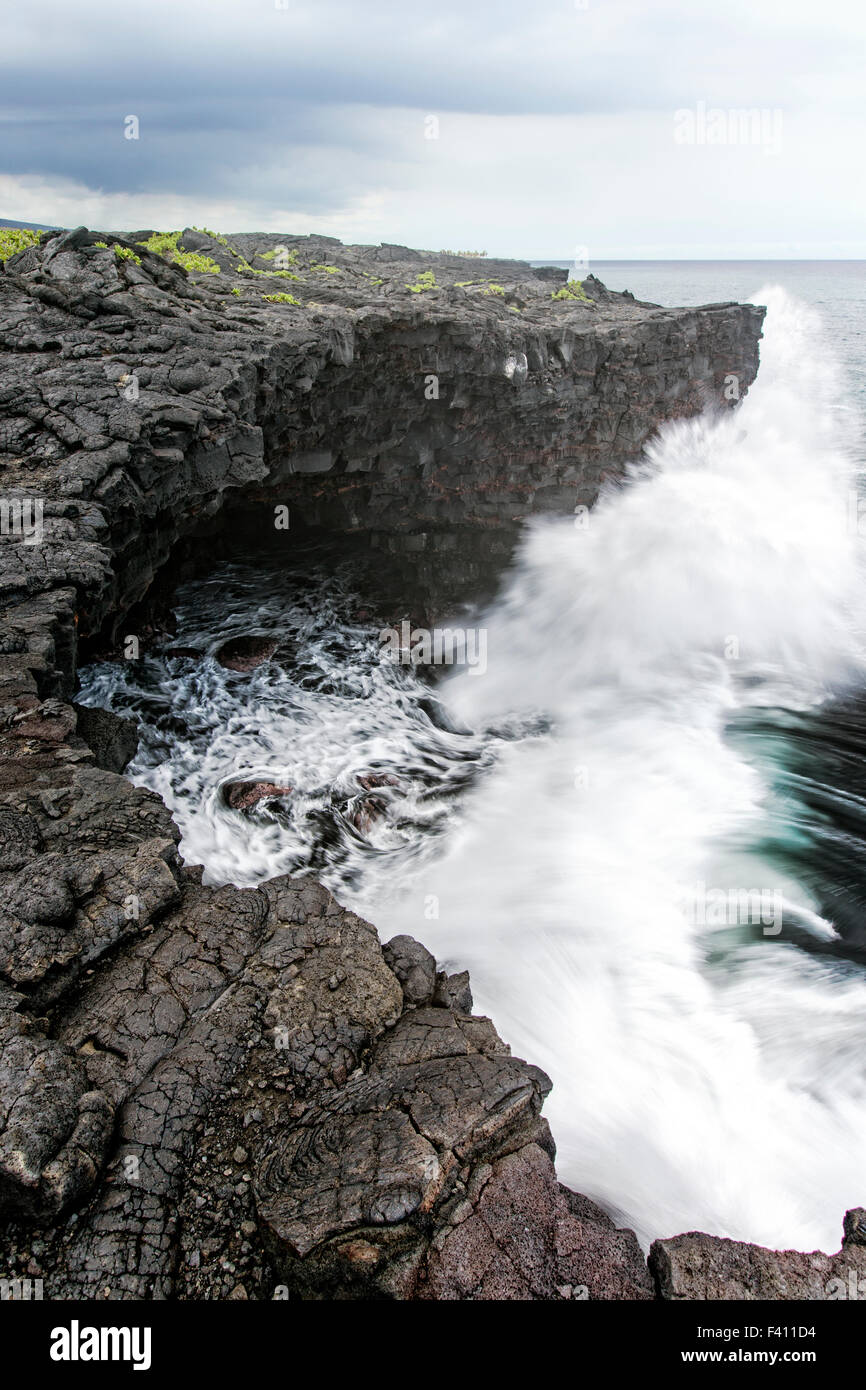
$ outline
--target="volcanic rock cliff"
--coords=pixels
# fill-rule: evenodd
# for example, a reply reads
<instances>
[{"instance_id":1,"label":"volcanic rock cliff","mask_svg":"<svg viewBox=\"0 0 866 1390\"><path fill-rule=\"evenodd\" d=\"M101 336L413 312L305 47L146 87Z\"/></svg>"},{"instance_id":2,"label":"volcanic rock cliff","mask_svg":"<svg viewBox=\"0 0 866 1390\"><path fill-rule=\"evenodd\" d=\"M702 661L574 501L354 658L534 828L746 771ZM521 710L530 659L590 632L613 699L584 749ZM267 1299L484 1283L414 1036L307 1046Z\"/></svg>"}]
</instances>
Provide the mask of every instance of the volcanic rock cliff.
<instances>
[{"instance_id":1,"label":"volcanic rock cliff","mask_svg":"<svg viewBox=\"0 0 866 1390\"><path fill-rule=\"evenodd\" d=\"M627 1298L717 1296L703 1245L657 1247L654 1282L633 1236L555 1180L552 1137L540 1112L550 1082L536 1067L512 1057L489 1020L474 1016L467 978L443 974L424 947L405 936L388 943L310 880L277 879L256 890L210 888L177 856L177 831L161 801L119 775L136 743L134 727L72 703L80 641L115 634L182 542L204 534L216 544L242 515L261 529L317 527L361 538L415 578L446 574L458 589L507 556L517 524L530 513L589 505L664 420L730 404L755 378L762 310L744 305L665 310L610 293L594 278L568 289L564 272L387 247L346 247L327 239L186 232L162 254L144 247L148 232L122 237L80 229L51 236L8 261L0 278L0 935L0 1204L7 1223L0 1247L0 1274L44 1277L46 1297L164 1297Z\"/></svg>"}]
</instances>

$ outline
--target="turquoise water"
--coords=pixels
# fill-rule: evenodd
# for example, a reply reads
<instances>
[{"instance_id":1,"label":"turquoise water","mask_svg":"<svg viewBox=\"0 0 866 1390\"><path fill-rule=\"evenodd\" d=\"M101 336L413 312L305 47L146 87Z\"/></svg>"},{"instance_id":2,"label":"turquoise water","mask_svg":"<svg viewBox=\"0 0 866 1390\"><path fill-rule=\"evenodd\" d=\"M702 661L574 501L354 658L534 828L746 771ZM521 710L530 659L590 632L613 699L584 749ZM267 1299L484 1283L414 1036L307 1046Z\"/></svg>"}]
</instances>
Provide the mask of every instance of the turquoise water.
<instances>
[{"instance_id":1,"label":"turquoise water","mask_svg":"<svg viewBox=\"0 0 866 1390\"><path fill-rule=\"evenodd\" d=\"M644 1242L690 1228L781 1247L838 1249L842 1211L866 1201L866 555L847 511L862 455L864 266L727 265L596 266L601 279L659 303L712 302L752 296L769 305L758 379L737 411L664 426L627 487L611 487L581 529L567 516L533 522L498 599L480 619L490 660L482 679L456 674L430 690L417 674L384 660L378 635L332 573L273 576L256 563L224 570L178 594L178 643L200 657L161 655L82 671L82 700L138 716L144 736L130 775L163 795L181 828L184 857L205 866L208 882L256 883L282 872L313 872L387 937L404 931L425 942L443 964L470 969L476 1001L516 1052L543 1066L555 1083L545 1110L557 1139L559 1176L636 1228ZM223 670L213 655L228 635L271 634L288 654L246 674ZM238 778L290 788L287 798L240 815L222 792Z\"/></svg>"}]
</instances>

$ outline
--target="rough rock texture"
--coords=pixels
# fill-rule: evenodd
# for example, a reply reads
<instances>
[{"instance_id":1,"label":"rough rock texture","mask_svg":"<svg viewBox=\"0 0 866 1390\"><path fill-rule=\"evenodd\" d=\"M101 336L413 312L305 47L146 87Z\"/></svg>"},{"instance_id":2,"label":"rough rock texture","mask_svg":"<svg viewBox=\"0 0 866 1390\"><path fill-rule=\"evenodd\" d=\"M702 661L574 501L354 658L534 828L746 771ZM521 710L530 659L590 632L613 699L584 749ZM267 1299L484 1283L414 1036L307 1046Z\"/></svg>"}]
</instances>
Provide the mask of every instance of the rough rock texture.
<instances>
[{"instance_id":1,"label":"rough rock texture","mask_svg":"<svg viewBox=\"0 0 866 1390\"><path fill-rule=\"evenodd\" d=\"M43 544L21 543L15 566L0 565L0 603L64 591L77 612L79 635L96 632L142 598L179 537L205 525L228 500L255 502L258 535L304 523L367 537L372 545L410 558L414 574L447 568L465 579L477 569L470 537L481 535L486 556L507 554L515 523L535 511L568 511L593 503L604 475L617 475L663 421L730 404L730 378L741 395L756 376L762 309L734 303L678 310L639 304L588 277L583 298L551 299L567 276L563 270L534 271L524 264L440 256L394 247L346 247L330 239L238 235L231 249L193 232L182 238L222 265L220 274L189 274L131 240L80 229L56 235L8 260L0 279L0 485L9 504L44 499ZM262 256L285 244L291 265L280 273ZM141 264L116 256L114 242L137 254ZM266 300L282 293L298 304ZM434 289L418 277L433 274Z\"/></svg>"},{"instance_id":2,"label":"rough rock texture","mask_svg":"<svg viewBox=\"0 0 866 1390\"><path fill-rule=\"evenodd\" d=\"M858 1208L845 1214L842 1248L833 1256L821 1252L773 1251L754 1245L691 1232L669 1240L656 1240L651 1247L649 1263L663 1298L674 1300L813 1300L866 1299L866 1212Z\"/></svg>"},{"instance_id":3,"label":"rough rock texture","mask_svg":"<svg viewBox=\"0 0 866 1390\"><path fill-rule=\"evenodd\" d=\"M374 931L310 881L279 879L256 891L206 887L176 856L177 831L161 801L118 775L134 747L134 729L72 703L79 640L116 630L182 538L207 529L234 498L275 534L274 507L288 505L291 519L368 536L371 545L472 576L456 540L471 533L489 540L532 511L592 503L605 470L619 471L661 421L724 400L726 376L744 390L755 376L761 311L744 305L663 311L586 281L586 299L551 300L564 274L387 248L347 248L320 238L238 237L233 248L188 231L182 245L214 257L221 275L189 275L127 239L75 229L7 261L0 278L0 1202L0 1272L44 1278L46 1297L323 1297L478 1298L650 1297L653 1289L633 1236L555 1182L552 1141L539 1111L550 1082L534 1067L511 1057L489 1021L473 1016L468 976L439 974L428 952L404 936L382 948ZM283 242L291 253L286 276L258 254ZM242 669L267 655L251 649L226 653ZM371 780L358 815L375 816L377 785Z\"/></svg>"}]
</instances>

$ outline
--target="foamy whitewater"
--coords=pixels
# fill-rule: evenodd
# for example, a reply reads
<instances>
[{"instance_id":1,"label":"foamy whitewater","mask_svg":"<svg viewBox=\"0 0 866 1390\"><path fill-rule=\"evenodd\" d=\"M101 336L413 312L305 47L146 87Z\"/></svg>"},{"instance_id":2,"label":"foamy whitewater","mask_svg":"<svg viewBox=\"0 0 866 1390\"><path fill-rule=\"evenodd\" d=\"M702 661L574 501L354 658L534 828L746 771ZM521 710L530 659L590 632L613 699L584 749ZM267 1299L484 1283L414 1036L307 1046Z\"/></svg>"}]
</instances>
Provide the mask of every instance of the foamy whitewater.
<instances>
[{"instance_id":1,"label":"foamy whitewater","mask_svg":"<svg viewBox=\"0 0 866 1390\"><path fill-rule=\"evenodd\" d=\"M250 884L282 872L313 872L388 937L402 931L419 937L444 963L471 971L474 998L516 1052L545 1068L555 1084L545 1110L557 1142L560 1179L603 1204L646 1241L692 1228L782 1247L838 1249L842 1211L866 1201L866 974L857 962L802 946L837 938L805 879L765 848L772 837L806 838L809 818L789 780L784 796L772 758L731 733L755 711L810 710L863 686L863 552L857 524L855 447L858 425L812 312L775 289L754 297L769 306L758 381L739 410L666 427L634 475L586 516L532 524L500 601L477 622L487 629L487 672L453 675L433 692L413 673L390 662L341 581L283 584L242 563L180 594L178 641L210 653L236 632L274 632L291 644L292 662L269 662L245 677L206 661L166 658L84 672L84 700L142 716L146 734L130 775L163 794L182 830L185 859L206 864L208 881ZM237 778L291 785L293 797L246 818L227 809L220 787ZM377 790L379 816L366 826L357 816L369 772L391 778ZM760 892L772 914L744 919L743 894Z\"/></svg>"}]
</instances>

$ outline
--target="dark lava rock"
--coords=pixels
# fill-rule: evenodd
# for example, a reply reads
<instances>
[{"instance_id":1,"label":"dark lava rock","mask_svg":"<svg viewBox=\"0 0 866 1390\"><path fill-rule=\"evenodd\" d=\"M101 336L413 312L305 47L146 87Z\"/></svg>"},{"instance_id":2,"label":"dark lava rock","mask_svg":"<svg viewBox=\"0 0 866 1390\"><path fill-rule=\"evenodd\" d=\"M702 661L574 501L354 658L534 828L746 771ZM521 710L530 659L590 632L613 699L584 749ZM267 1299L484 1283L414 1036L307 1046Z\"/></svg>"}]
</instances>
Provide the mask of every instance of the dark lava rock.
<instances>
[{"instance_id":1,"label":"dark lava rock","mask_svg":"<svg viewBox=\"0 0 866 1390\"><path fill-rule=\"evenodd\" d=\"M7 263L0 279L0 459L6 500L41 499L45 510L38 544L13 533L0 547L0 1231L0 1271L44 1278L52 1299L330 1297L567 1299L648 1296L651 1287L633 1237L556 1182L551 1137L540 1111L550 1083L540 1070L511 1055L489 1020L473 1016L468 976L437 974L429 953L403 936L383 950L375 931L310 879L277 879L256 890L209 886L177 857L178 833L163 802L119 776L132 739L113 719L71 706L80 642L112 644L180 544L214 535L227 499L259 517L261 537L281 546L305 527L352 535L423 583L475 584L485 563L506 561L515 529L526 516L592 504L608 475L620 476L661 422L725 404L724 382L735 374L742 395L756 374L762 309L737 304L661 310L587 282L586 299L551 299L566 273L392 247L346 247L330 238L244 234L225 244L187 228L181 240L218 263L220 274L190 273L128 239L82 228L53 234ZM701 1259L680 1259L682 1237L659 1246L675 1296L735 1286L715 1242L694 1247ZM275 654L273 639L251 634L224 642L217 659L244 672ZM386 777L370 772L349 812L381 814L393 792ZM251 782L229 784L227 802L242 810L291 789ZM281 276L269 255L283 245L290 268ZM104 241L131 247L138 260L119 258Z\"/></svg>"},{"instance_id":2,"label":"dark lava rock","mask_svg":"<svg viewBox=\"0 0 866 1390\"><path fill-rule=\"evenodd\" d=\"M122 772L136 752L139 740L138 730L134 721L103 709L74 704L77 717L77 732L93 751L97 766L107 771L118 773Z\"/></svg>"},{"instance_id":3,"label":"dark lava rock","mask_svg":"<svg viewBox=\"0 0 866 1390\"><path fill-rule=\"evenodd\" d=\"M462 1013L471 1014L473 1006L473 1000L468 972L464 971L450 975L440 972L437 976L435 991L433 1001L435 1005L445 1008L452 1008Z\"/></svg>"},{"instance_id":4,"label":"dark lava rock","mask_svg":"<svg viewBox=\"0 0 866 1390\"><path fill-rule=\"evenodd\" d=\"M384 945L383 954L386 961L400 982L406 1004L417 1006L429 1003L432 999L436 981L436 967L435 958L423 945L407 935L397 935Z\"/></svg>"},{"instance_id":5,"label":"dark lava rock","mask_svg":"<svg viewBox=\"0 0 866 1390\"><path fill-rule=\"evenodd\" d=\"M216 653L216 660L224 667L233 671L244 672L251 671L271 657L277 649L278 643L276 639L258 636L241 636L225 642Z\"/></svg>"}]
</instances>

